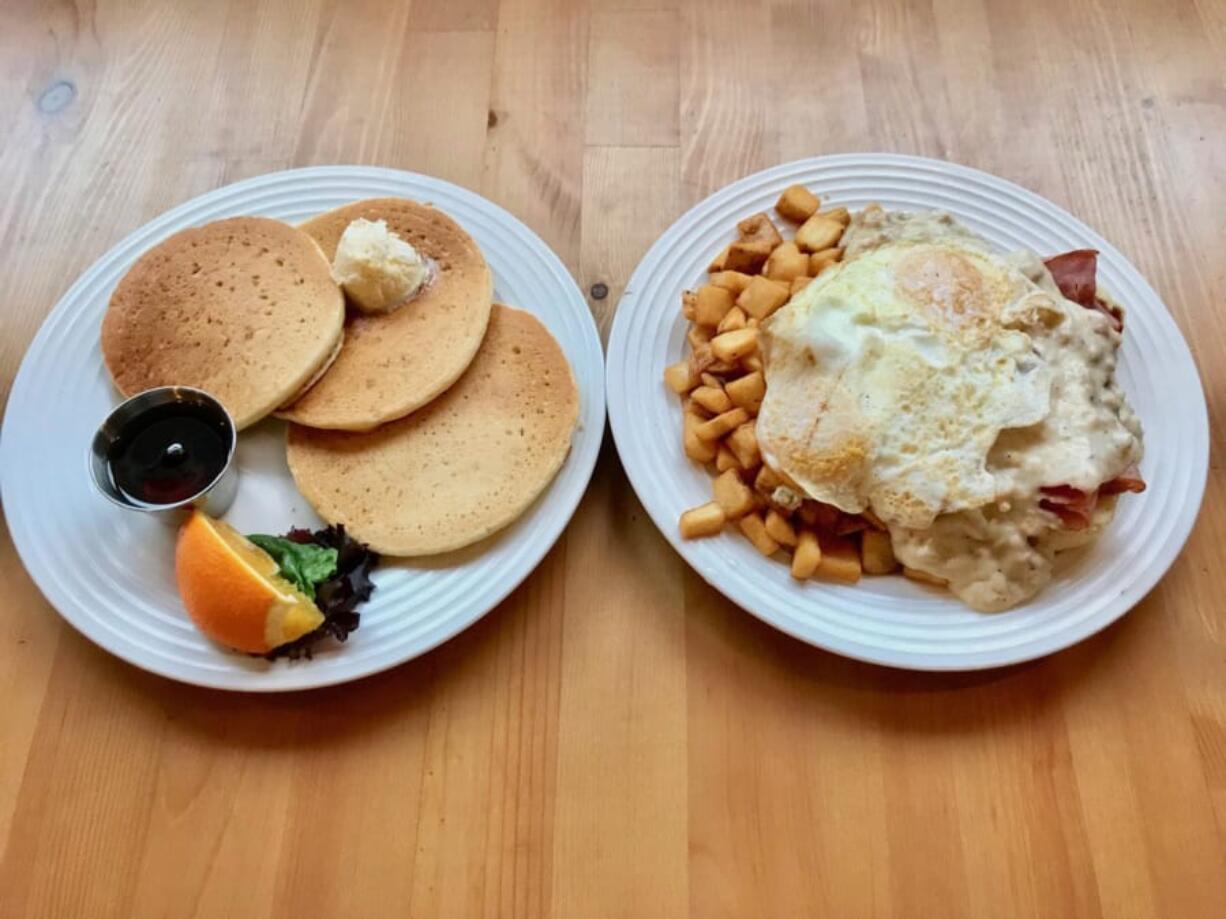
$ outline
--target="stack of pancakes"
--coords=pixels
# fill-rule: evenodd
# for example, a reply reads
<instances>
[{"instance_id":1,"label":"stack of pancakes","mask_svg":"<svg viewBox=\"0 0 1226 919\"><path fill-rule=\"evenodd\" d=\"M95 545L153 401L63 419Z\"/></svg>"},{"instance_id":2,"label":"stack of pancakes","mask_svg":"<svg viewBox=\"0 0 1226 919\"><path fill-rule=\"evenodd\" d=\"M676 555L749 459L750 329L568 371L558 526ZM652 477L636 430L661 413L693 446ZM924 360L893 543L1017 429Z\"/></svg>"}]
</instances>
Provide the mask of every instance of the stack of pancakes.
<instances>
[{"instance_id":1,"label":"stack of pancakes","mask_svg":"<svg viewBox=\"0 0 1226 919\"><path fill-rule=\"evenodd\" d=\"M227 407L240 430L273 413L289 421L288 464L301 492L328 523L345 525L354 536L385 555L432 555L474 543L515 520L547 486L563 463L578 415L578 392L569 364L548 330L530 313L493 303L491 274L479 247L457 223L436 208L403 199L384 198L355 202L295 226L264 218L236 217L180 232L144 254L117 286L102 324L104 360L118 389L126 396L159 385L191 385L211 392ZM341 236L353 219L380 220L433 264L432 279L414 298L386 314L350 313L329 269Z\"/></svg>"}]
</instances>

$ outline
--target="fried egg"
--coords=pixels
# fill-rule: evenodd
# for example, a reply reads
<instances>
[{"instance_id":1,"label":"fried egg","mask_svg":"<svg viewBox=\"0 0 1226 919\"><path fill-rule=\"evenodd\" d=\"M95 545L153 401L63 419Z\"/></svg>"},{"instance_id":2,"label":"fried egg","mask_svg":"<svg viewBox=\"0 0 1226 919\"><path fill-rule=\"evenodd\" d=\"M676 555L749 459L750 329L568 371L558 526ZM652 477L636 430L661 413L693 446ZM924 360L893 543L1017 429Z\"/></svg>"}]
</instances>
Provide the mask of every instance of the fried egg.
<instances>
[{"instance_id":1,"label":"fried egg","mask_svg":"<svg viewBox=\"0 0 1226 919\"><path fill-rule=\"evenodd\" d=\"M985 505L996 498L997 483L987 459L1002 430L1033 426L1049 414L1054 373L1033 339L1065 322L1067 303L1035 284L1008 260L963 231L884 241L823 273L761 326L767 391L756 425L764 461L794 481L810 497L854 514L870 509L893 527L927 529L938 516Z\"/></svg>"}]
</instances>

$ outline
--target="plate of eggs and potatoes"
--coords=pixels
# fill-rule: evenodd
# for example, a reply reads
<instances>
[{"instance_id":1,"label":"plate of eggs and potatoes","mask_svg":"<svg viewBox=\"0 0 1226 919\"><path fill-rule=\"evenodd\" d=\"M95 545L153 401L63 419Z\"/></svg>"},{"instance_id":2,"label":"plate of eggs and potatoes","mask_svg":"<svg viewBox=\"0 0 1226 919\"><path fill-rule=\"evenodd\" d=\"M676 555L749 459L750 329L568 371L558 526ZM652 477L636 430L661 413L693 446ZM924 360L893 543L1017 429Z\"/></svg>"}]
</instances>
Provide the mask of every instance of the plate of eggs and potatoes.
<instances>
[{"instance_id":1,"label":"plate of eggs and potatoes","mask_svg":"<svg viewBox=\"0 0 1226 919\"><path fill-rule=\"evenodd\" d=\"M1198 515L1209 462L1206 402L1190 351L1161 299L1122 254L1082 222L1033 192L987 173L937 160L886 154L849 154L794 161L744 178L708 197L675 222L649 250L627 284L608 343L607 386L611 429L631 483L658 528L701 577L749 613L806 643L867 662L919 670L974 670L1027 661L1067 647L1106 627L1140 601L1176 559Z\"/></svg>"}]
</instances>

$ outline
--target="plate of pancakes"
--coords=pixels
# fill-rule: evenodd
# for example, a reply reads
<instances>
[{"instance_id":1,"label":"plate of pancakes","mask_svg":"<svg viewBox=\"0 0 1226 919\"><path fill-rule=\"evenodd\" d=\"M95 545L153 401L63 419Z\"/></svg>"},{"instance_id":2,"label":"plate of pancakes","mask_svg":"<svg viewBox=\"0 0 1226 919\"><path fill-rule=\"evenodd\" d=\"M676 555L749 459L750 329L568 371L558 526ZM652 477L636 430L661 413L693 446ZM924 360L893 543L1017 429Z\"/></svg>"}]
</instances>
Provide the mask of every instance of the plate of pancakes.
<instances>
[{"instance_id":1,"label":"plate of pancakes","mask_svg":"<svg viewBox=\"0 0 1226 919\"><path fill-rule=\"evenodd\" d=\"M136 666L183 682L235 690L282 691L336 684L377 672L416 657L458 633L500 603L541 561L568 524L594 469L604 425L604 375L601 342L586 303L564 265L540 238L509 213L471 191L431 177L383 168L334 166L283 171L236 183L188 201L132 233L85 272L56 305L31 344L13 384L0 441L0 480L7 523L27 570L55 608L86 637ZM240 531L272 533L337 524L382 556L359 628L344 642L323 642L307 660L270 660L224 649L194 629L175 588L174 532L159 515L125 512L94 493L84 463L90 440L102 419L125 397L166 384L204 389L224 405L238 430L238 492L224 519ZM333 278L333 260L343 233L354 221L380 222L422 255L429 279L409 302L388 312L357 311Z\"/></svg>"},{"instance_id":2,"label":"plate of pancakes","mask_svg":"<svg viewBox=\"0 0 1226 919\"><path fill-rule=\"evenodd\" d=\"M657 527L701 577L752 615L804 642L851 658L908 669L973 670L1025 661L1068 647L1109 625L1140 601L1177 558L1199 512L1208 466L1208 422L1204 396L1190 350L1160 297L1119 251L1085 224L1041 196L995 176L943 161L889 154L848 154L798 160L748 176L711 195L676 221L649 250L628 282L611 330L606 361L610 424L626 474ZM1044 481L1039 455L1110 471L1089 481ZM1054 418L1069 405L1102 422L1066 450ZM982 334L999 353L968 345L951 361L948 342ZM1030 582L1010 568L985 568L999 557L1033 562ZM1022 508L1001 484L1021 481L1038 479ZM949 546L969 546L964 558L939 554ZM991 542L1009 525L1009 546Z\"/></svg>"}]
</instances>

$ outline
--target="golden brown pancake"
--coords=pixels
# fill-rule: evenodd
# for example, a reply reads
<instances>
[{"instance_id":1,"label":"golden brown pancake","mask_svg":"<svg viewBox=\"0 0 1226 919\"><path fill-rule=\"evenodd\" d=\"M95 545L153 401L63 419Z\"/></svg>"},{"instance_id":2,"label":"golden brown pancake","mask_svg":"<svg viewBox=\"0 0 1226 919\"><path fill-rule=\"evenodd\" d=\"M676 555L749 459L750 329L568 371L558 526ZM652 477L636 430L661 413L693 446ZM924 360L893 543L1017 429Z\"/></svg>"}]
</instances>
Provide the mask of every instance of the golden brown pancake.
<instances>
[{"instance_id":1,"label":"golden brown pancake","mask_svg":"<svg viewBox=\"0 0 1226 919\"><path fill-rule=\"evenodd\" d=\"M344 229L355 219L385 220L389 229L435 263L436 275L416 297L388 314L352 315L346 325L344 347L328 371L305 395L278 416L314 428L361 431L401 417L429 402L453 384L466 369L480 345L488 323L492 297L492 279L487 265L476 243L451 218L435 208L405 199L386 198L361 201L323 214L301 225L301 229L315 239L331 262Z\"/></svg>"},{"instance_id":2,"label":"golden brown pancake","mask_svg":"<svg viewBox=\"0 0 1226 919\"><path fill-rule=\"evenodd\" d=\"M336 432L291 425L288 437L288 463L299 489L325 521L344 525L353 536L383 554L409 556L437 554L471 544L508 525L523 513L554 477L567 454L578 413L578 391L569 365L558 343L534 315L495 304L483 344L465 374L447 392L416 413L370 432Z\"/></svg>"},{"instance_id":3,"label":"golden brown pancake","mask_svg":"<svg viewBox=\"0 0 1226 919\"><path fill-rule=\"evenodd\" d=\"M162 385L189 385L208 391L224 404L240 429L261 419L302 389L334 352L343 330L344 296L331 278L330 266L311 237L291 225L264 218L240 216L177 232L142 255L116 286L102 324L102 347L105 363L117 388L126 396Z\"/></svg>"}]
</instances>

